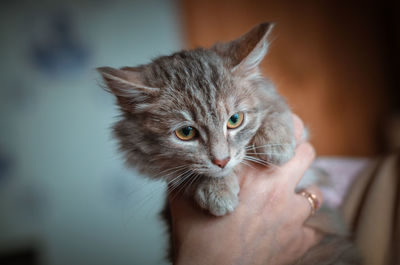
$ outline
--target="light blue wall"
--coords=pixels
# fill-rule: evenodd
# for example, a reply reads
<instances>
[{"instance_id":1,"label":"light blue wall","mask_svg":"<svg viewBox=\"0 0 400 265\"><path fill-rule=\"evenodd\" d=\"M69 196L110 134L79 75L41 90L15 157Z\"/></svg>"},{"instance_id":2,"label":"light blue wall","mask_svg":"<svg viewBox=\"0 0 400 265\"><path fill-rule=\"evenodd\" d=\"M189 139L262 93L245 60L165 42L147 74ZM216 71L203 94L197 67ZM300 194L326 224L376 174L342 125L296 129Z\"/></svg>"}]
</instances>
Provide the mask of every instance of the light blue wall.
<instances>
[{"instance_id":1,"label":"light blue wall","mask_svg":"<svg viewBox=\"0 0 400 265\"><path fill-rule=\"evenodd\" d=\"M163 185L145 181L133 171L125 169L121 157L116 151L116 143L111 139L109 126L116 120L117 110L113 103L114 99L99 87L99 77L93 68L106 65L115 67L145 63L156 56L178 50L181 46L178 11L173 0L129 1L50 1L46 2L30 1L7 1L0 3L0 84L0 253L18 246L35 244L42 252L42 264L61 265L100 264L165 264L163 257L166 244L162 225L157 216L164 199ZM58 37L51 34L56 19L66 14L72 29L72 45L59 47ZM47 54L54 48L54 53Z\"/></svg>"}]
</instances>

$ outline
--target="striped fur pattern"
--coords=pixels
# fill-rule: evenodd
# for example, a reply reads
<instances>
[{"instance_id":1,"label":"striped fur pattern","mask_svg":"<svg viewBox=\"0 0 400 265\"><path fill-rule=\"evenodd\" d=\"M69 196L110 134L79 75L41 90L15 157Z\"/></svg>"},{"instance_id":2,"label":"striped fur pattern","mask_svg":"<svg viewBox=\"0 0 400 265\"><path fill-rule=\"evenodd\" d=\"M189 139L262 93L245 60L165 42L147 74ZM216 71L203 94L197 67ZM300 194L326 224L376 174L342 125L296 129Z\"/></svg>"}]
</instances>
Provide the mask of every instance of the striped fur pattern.
<instances>
[{"instance_id":1,"label":"striped fur pattern","mask_svg":"<svg viewBox=\"0 0 400 265\"><path fill-rule=\"evenodd\" d=\"M272 27L271 23L262 23L237 39L226 43L219 43L208 49L201 48L181 51L168 56L162 56L145 65L117 69L109 67L98 68L109 91L115 95L122 114L120 120L114 126L113 131L128 164L138 169L153 179L165 179L168 183L169 191L183 192L194 199L200 207L217 216L221 216L233 211L238 203L239 185L234 169L252 162L268 165L279 165L289 160L294 154L295 142L290 109L282 98L276 91L272 83L261 75L259 65L268 50L267 37ZM188 125L197 131L197 137L191 140L185 141L178 138L175 131ZM244 113L243 123L236 129L227 129L227 121L236 113ZM222 166L214 161L226 161Z\"/></svg>"},{"instance_id":2,"label":"striped fur pattern","mask_svg":"<svg viewBox=\"0 0 400 265\"><path fill-rule=\"evenodd\" d=\"M271 28L271 24L266 23L258 26L235 41L217 44L209 49L198 49L178 52L168 56L159 57L149 64L136 67L126 67L119 69L104 67L98 69L102 75L110 91L115 94L122 112L122 118L114 127L114 133L127 160L128 164L139 169L153 178L163 178L167 180L171 189L181 188L187 193L192 195L201 207L218 216L232 212L238 202L239 187L234 171L235 167L250 161L267 165L284 163L292 157L295 144L289 108L270 82L261 75L258 67L268 49L267 36ZM198 136L195 140L183 141L177 138L173 131L186 126L191 126L197 130ZM227 129L227 122L232 115L239 112L244 113L243 125L235 129ZM211 161L229 158L228 163L222 168Z\"/></svg>"}]
</instances>

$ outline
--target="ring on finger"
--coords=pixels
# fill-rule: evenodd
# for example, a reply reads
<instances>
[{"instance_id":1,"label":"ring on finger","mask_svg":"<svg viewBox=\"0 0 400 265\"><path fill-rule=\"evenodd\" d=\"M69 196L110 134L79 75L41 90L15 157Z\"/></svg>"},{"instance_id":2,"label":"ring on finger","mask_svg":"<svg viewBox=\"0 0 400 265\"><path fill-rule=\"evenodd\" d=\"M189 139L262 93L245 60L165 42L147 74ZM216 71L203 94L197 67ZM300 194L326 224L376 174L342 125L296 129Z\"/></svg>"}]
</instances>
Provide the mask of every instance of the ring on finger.
<instances>
[{"instance_id":1,"label":"ring on finger","mask_svg":"<svg viewBox=\"0 0 400 265\"><path fill-rule=\"evenodd\" d=\"M304 197L306 198L310 205L311 209L310 217L311 216L313 216L315 214L319 207L319 203L318 199L316 195L305 190L302 190L299 194Z\"/></svg>"}]
</instances>

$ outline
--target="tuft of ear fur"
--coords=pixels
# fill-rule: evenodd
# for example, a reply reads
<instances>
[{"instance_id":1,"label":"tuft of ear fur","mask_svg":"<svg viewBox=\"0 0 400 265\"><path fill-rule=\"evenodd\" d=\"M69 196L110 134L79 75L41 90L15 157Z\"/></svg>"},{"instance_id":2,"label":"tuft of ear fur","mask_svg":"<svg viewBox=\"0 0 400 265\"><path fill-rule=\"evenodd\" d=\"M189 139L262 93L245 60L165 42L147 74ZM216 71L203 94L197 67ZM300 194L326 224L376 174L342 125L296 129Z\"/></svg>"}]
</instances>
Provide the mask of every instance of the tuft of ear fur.
<instances>
[{"instance_id":1,"label":"tuft of ear fur","mask_svg":"<svg viewBox=\"0 0 400 265\"><path fill-rule=\"evenodd\" d=\"M258 73L258 67L266 54L268 49L268 45L267 38L274 25L273 23L261 23L237 39L226 43L215 44L212 49L223 58L233 74L235 74L247 77Z\"/></svg>"},{"instance_id":2,"label":"tuft of ear fur","mask_svg":"<svg viewBox=\"0 0 400 265\"><path fill-rule=\"evenodd\" d=\"M117 69L109 67L100 67L96 69L101 75L104 81L108 88L107 90L112 93L118 98L118 102L122 109L129 110L137 109L144 106L146 102L150 100L153 97L159 92L159 88L155 88L151 87L145 85L142 80L141 75L139 68L125 68Z\"/></svg>"}]
</instances>

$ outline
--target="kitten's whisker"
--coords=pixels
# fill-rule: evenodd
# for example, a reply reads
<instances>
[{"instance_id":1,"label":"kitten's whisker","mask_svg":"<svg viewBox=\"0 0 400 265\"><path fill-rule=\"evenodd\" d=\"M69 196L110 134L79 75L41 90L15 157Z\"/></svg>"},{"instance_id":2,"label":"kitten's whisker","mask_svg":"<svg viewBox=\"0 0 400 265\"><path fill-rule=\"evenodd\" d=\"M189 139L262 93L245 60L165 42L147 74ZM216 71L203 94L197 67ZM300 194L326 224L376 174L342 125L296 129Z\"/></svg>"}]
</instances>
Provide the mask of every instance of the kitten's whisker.
<instances>
[{"instance_id":1,"label":"kitten's whisker","mask_svg":"<svg viewBox=\"0 0 400 265\"><path fill-rule=\"evenodd\" d=\"M137 204L138 207L143 207L146 203L152 199L155 194L162 192L165 190L165 186L161 185L163 186L156 186L152 187L152 188L148 193L144 195L143 199L140 200Z\"/></svg>"},{"instance_id":2,"label":"kitten's whisker","mask_svg":"<svg viewBox=\"0 0 400 265\"><path fill-rule=\"evenodd\" d=\"M186 174L186 173L190 171L188 168L187 170L186 170L183 172L172 178L171 180L167 181L167 184L172 185L174 185L181 180L181 176Z\"/></svg>"},{"instance_id":3,"label":"kitten's whisker","mask_svg":"<svg viewBox=\"0 0 400 265\"><path fill-rule=\"evenodd\" d=\"M171 199L171 201L175 199L182 191L184 191L185 184L187 184L188 180L189 182L191 175L192 177L194 173L193 172L189 172L190 174L183 177L183 181L176 187L175 187L174 191L175 193ZM179 189L176 189L177 188Z\"/></svg>"},{"instance_id":4,"label":"kitten's whisker","mask_svg":"<svg viewBox=\"0 0 400 265\"><path fill-rule=\"evenodd\" d=\"M142 191L143 189L144 188L148 186L149 184L149 180L146 179L143 183L137 184L133 186L127 194L127 196L128 198L134 194Z\"/></svg>"},{"instance_id":5,"label":"kitten's whisker","mask_svg":"<svg viewBox=\"0 0 400 265\"><path fill-rule=\"evenodd\" d=\"M193 184L195 183L199 176L199 174L195 173L194 172L194 176L193 174L191 178L192 178L192 179L186 188L186 189L190 189Z\"/></svg>"},{"instance_id":6,"label":"kitten's whisker","mask_svg":"<svg viewBox=\"0 0 400 265\"><path fill-rule=\"evenodd\" d=\"M168 187L168 191L169 193L173 191L177 188L182 185L182 184L186 179L188 177L188 173L190 173L189 175L191 174L191 170L186 170L186 171L178 175L174 180L174 181L169 183Z\"/></svg>"},{"instance_id":7,"label":"kitten's whisker","mask_svg":"<svg viewBox=\"0 0 400 265\"><path fill-rule=\"evenodd\" d=\"M260 161L252 159L246 158L245 160L256 163L256 164L260 164L264 166L269 166L269 164L262 161Z\"/></svg>"},{"instance_id":8,"label":"kitten's whisker","mask_svg":"<svg viewBox=\"0 0 400 265\"><path fill-rule=\"evenodd\" d=\"M155 178L159 177L161 175L170 171L172 171L183 168L188 167L188 165L181 165L179 166L178 166L171 168L166 169L160 172L153 176L151 177Z\"/></svg>"},{"instance_id":9,"label":"kitten's whisker","mask_svg":"<svg viewBox=\"0 0 400 265\"><path fill-rule=\"evenodd\" d=\"M246 155L274 155L282 156L285 154L282 154L274 152L266 152L260 153L257 152L253 153L246 153Z\"/></svg>"},{"instance_id":10,"label":"kitten's whisker","mask_svg":"<svg viewBox=\"0 0 400 265\"><path fill-rule=\"evenodd\" d=\"M251 165L252 164L245 162L247 161L241 160L243 161L239 162L247 166L248 166L253 169L255 168Z\"/></svg>"},{"instance_id":11,"label":"kitten's whisker","mask_svg":"<svg viewBox=\"0 0 400 265\"><path fill-rule=\"evenodd\" d=\"M168 185L173 187L177 186L181 185L180 184L183 180L187 173L188 173L192 170L188 169L183 172L179 174L170 181L169 180Z\"/></svg>"},{"instance_id":12,"label":"kitten's whisker","mask_svg":"<svg viewBox=\"0 0 400 265\"><path fill-rule=\"evenodd\" d=\"M265 147L278 146L288 146L289 144L289 146L292 144L284 143L270 143L272 144L267 144L259 146L255 146L253 145L245 147L245 150L253 149L257 149Z\"/></svg>"},{"instance_id":13,"label":"kitten's whisker","mask_svg":"<svg viewBox=\"0 0 400 265\"><path fill-rule=\"evenodd\" d=\"M245 156L244 159L248 161L254 162L262 165L272 167L279 168L279 166L273 164L265 160L258 158L250 156Z\"/></svg>"},{"instance_id":14,"label":"kitten's whisker","mask_svg":"<svg viewBox=\"0 0 400 265\"><path fill-rule=\"evenodd\" d=\"M252 156L245 156L245 158L254 162L257 162L262 163L267 165L271 165L271 163L266 160L256 157Z\"/></svg>"},{"instance_id":15,"label":"kitten's whisker","mask_svg":"<svg viewBox=\"0 0 400 265\"><path fill-rule=\"evenodd\" d=\"M254 148L254 144L252 145L247 146L246 145L245 150L249 149Z\"/></svg>"},{"instance_id":16,"label":"kitten's whisker","mask_svg":"<svg viewBox=\"0 0 400 265\"><path fill-rule=\"evenodd\" d=\"M172 172L171 172L164 176L166 180L167 184L171 184L175 182L175 181L179 179L179 177L189 171L191 170L187 168L189 167L184 167L186 168L181 168ZM176 175L174 176L170 176L174 174ZM165 177L168 176L170 177ZM177 173L179 174L176 174Z\"/></svg>"},{"instance_id":17,"label":"kitten's whisker","mask_svg":"<svg viewBox=\"0 0 400 265\"><path fill-rule=\"evenodd\" d=\"M180 188L177 193L178 194L185 191L186 186L191 182L192 178L192 177L194 174L193 172L189 172L191 173L186 176L185 177L185 181L183 182L182 183Z\"/></svg>"},{"instance_id":18,"label":"kitten's whisker","mask_svg":"<svg viewBox=\"0 0 400 265\"><path fill-rule=\"evenodd\" d=\"M150 192L146 195L145 196L143 200L141 200L141 204L143 205L149 201L154 195L155 194L160 193L160 192L165 190L165 187L163 186L155 186L157 187L153 187L153 189L149 191ZM164 177L184 170L186 169L181 167L178 169L176 169L178 167L172 168L177 170L175 170L173 171L162 177ZM173 180L174 182L179 180L180 176L190 171L188 170L186 170L186 171L173 178ZM167 184L171 183L169 182L167 182ZM162 181L163 179L162 180L158 180L158 181ZM133 192L130 193L130 194L131 195ZM167 190L168 188L168 186L167 185ZM164 171L166 171L165 169Z\"/></svg>"},{"instance_id":19,"label":"kitten's whisker","mask_svg":"<svg viewBox=\"0 0 400 265\"><path fill-rule=\"evenodd\" d=\"M164 178L167 178L168 176L183 170L185 170L186 169L182 167L184 166L180 166L176 167L162 171L163 172L173 170L173 171L166 174L160 178L154 180L157 181L164 181ZM133 189L127 195L127 197L129 197L136 192L140 190L142 190L143 187L148 186L148 183L142 183L144 184L140 185L142 187L137 187ZM151 190L146 197L145 200L146 201L149 199L157 192L163 187L158 187ZM186 164L185 167L187 167ZM160 175L159 173L158 175ZM147 198L148 197L150 198Z\"/></svg>"}]
</instances>

